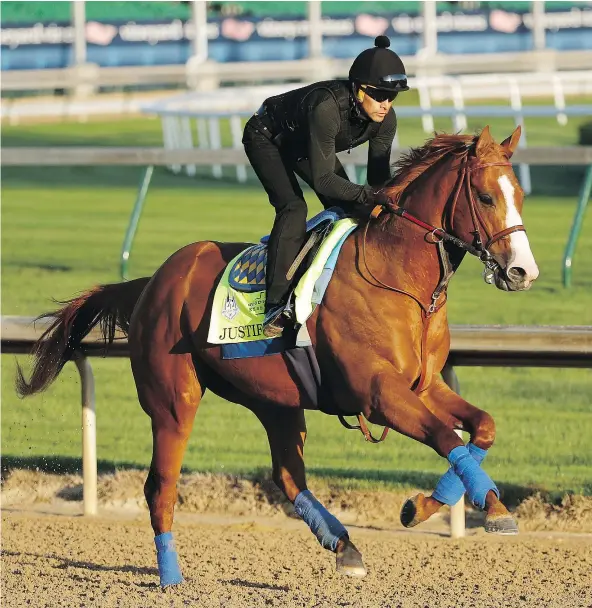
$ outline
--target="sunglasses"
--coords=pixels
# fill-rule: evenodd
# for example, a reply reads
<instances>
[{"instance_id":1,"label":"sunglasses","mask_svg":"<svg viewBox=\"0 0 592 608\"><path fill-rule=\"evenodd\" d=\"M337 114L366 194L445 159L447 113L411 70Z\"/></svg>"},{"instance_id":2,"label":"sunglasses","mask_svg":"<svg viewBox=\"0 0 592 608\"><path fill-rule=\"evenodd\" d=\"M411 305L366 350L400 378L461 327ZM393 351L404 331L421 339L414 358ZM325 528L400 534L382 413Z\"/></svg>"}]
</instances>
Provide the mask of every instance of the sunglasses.
<instances>
[{"instance_id":1,"label":"sunglasses","mask_svg":"<svg viewBox=\"0 0 592 608\"><path fill-rule=\"evenodd\" d=\"M395 100L398 95L398 92L372 88L363 85L359 88L364 91L364 93L379 103L386 101L391 102Z\"/></svg>"}]
</instances>

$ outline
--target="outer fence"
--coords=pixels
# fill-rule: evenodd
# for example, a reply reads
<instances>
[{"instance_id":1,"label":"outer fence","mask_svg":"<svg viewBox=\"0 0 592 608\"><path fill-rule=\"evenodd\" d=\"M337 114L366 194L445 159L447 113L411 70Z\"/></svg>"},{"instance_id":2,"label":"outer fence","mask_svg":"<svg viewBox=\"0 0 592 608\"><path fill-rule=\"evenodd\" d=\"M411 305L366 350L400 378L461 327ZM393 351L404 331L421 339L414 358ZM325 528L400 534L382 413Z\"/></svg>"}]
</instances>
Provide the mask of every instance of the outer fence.
<instances>
[{"instance_id":1,"label":"outer fence","mask_svg":"<svg viewBox=\"0 0 592 608\"><path fill-rule=\"evenodd\" d=\"M95 64L87 64L58 69L26 70L3 70L0 85L2 92L50 90L92 91L104 87L115 87L176 85L181 87L213 89L227 83L242 83L320 80L347 76L353 58L344 59L312 58L303 60L218 63L214 61L195 62L190 60L185 64L142 66L101 67ZM408 74L422 75L467 74L481 74L485 72L501 72L509 70L515 73L520 73L537 71L549 73L562 70L588 70L592 62L592 51L586 50L548 51L525 51L514 53L437 55L433 56L402 56Z\"/></svg>"},{"instance_id":2,"label":"outer fence","mask_svg":"<svg viewBox=\"0 0 592 608\"><path fill-rule=\"evenodd\" d=\"M228 65L236 72L235 64L202 64L199 72L201 85L199 91L172 95L163 91L130 90L116 95L95 95L88 97L78 95L46 97L6 97L2 99L0 115L11 123L34 118L85 118L92 115L139 113L144 107L155 111L171 109L210 112L214 107L219 112L252 113L265 98L325 77L346 76L349 66L345 65L343 73L325 73L326 59L316 60L321 69L313 69L310 62L298 63L298 78L291 78L290 83L261 85L256 83L271 81L274 74L282 76L284 68L292 66L291 62L267 62L256 64L258 72L250 71L249 65L242 65L233 84L243 85L211 90L204 85L214 77L212 66L224 74ZM434 114L429 111L439 103L450 103L454 112L454 129L466 129L466 116L462 111L471 101L483 99L495 99L506 103L517 115L525 104L524 98L552 97L553 101L548 107L553 108L560 124L565 125L568 119L564 110L574 96L589 97L592 92L592 70L588 69L556 71L546 65L545 71L525 72L506 72L511 64L508 60L501 73L490 71L497 66L487 65L485 74L429 75L424 70L418 75L409 79L410 88L418 90L422 124L426 132L433 131ZM136 68L102 68L99 73L96 66L76 68L74 74L100 75L105 86L116 84L114 77L118 70L124 70L118 78L129 77L132 85L147 77L161 79L169 84L183 74L183 66L143 66ZM30 80L32 86L47 88L48 78L58 79L53 70L28 71L13 82L12 72L3 72L1 87L21 86ZM494 110L500 106L488 105Z\"/></svg>"},{"instance_id":3,"label":"outer fence","mask_svg":"<svg viewBox=\"0 0 592 608\"><path fill-rule=\"evenodd\" d=\"M459 385L453 366L484 366L563 367L592 368L592 326L553 327L549 326L451 326L451 350L447 366L443 374L445 381L459 393ZM83 482L84 515L93 515L97 513L96 411L94 391L94 377L88 356L129 357L127 339L116 340L105 355L103 339L92 333L83 341L81 350L76 353L75 361L81 377L82 394ZM1 320L3 353L24 354L29 353L34 342L38 339L49 320L39 321L34 327L32 318L3 316ZM456 538L465 534L464 503L463 498L451 510L451 535Z\"/></svg>"}]
</instances>

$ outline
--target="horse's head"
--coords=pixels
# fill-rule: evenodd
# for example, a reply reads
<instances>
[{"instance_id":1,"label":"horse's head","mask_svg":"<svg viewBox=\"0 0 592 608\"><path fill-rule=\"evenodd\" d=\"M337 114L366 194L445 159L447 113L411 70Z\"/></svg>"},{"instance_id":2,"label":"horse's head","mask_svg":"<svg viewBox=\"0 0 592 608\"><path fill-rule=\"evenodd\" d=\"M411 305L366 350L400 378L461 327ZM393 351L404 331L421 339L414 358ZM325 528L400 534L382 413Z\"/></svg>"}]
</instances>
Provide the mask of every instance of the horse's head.
<instances>
[{"instance_id":1,"label":"horse's head","mask_svg":"<svg viewBox=\"0 0 592 608\"><path fill-rule=\"evenodd\" d=\"M496 143L491 136L489 127L485 127L476 140L473 150L466 158L464 181L450 212L450 227L455 235L465 241L484 248L497 264L493 265L493 279L499 289L510 291L527 290L538 276L539 271L531 250L521 217L524 194L509 161L518 144L521 132L520 126L501 145Z\"/></svg>"}]
</instances>

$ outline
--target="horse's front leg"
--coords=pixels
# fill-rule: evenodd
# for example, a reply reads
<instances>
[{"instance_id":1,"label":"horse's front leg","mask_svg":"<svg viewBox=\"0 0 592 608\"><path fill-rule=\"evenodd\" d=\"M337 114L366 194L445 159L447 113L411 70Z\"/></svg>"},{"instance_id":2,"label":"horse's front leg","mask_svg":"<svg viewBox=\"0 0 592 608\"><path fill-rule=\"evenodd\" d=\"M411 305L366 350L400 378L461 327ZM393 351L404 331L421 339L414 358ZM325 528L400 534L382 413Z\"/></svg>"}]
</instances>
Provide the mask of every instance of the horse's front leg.
<instances>
[{"instance_id":1,"label":"horse's front leg","mask_svg":"<svg viewBox=\"0 0 592 608\"><path fill-rule=\"evenodd\" d=\"M469 432L470 440L466 447L475 461L480 465L495 440L495 423L489 414L467 402L450 388L438 376L419 396L428 409L446 425L452 428L461 428ZM405 502L401 512L401 522L407 527L412 527L426 520L441 508L442 504L455 505L465 492L464 484L451 466L440 480L431 496L427 497L421 493ZM486 496L485 505L487 513L484 529L488 532L507 534L516 534L518 530L516 522L499 499L496 492L492 491Z\"/></svg>"},{"instance_id":2,"label":"horse's front leg","mask_svg":"<svg viewBox=\"0 0 592 608\"><path fill-rule=\"evenodd\" d=\"M336 568L339 573L350 576L363 577L366 573L361 554L349 538L348 532L338 519L327 510L307 488L303 453L306 434L305 411L265 405L263 406L249 406L263 425L267 433L271 452L273 470L272 474L274 482L295 507L295 511L307 524L322 546L336 554Z\"/></svg>"},{"instance_id":3,"label":"horse's front leg","mask_svg":"<svg viewBox=\"0 0 592 608\"><path fill-rule=\"evenodd\" d=\"M365 407L364 413L371 422L387 426L399 432L431 447L440 455L447 458L453 471L460 479L472 503L482 509L493 510L500 504L498 499L499 493L494 483L482 469L450 425L446 424L429 409L426 405L394 372L384 370L375 374L371 381L369 405Z\"/></svg>"}]
</instances>

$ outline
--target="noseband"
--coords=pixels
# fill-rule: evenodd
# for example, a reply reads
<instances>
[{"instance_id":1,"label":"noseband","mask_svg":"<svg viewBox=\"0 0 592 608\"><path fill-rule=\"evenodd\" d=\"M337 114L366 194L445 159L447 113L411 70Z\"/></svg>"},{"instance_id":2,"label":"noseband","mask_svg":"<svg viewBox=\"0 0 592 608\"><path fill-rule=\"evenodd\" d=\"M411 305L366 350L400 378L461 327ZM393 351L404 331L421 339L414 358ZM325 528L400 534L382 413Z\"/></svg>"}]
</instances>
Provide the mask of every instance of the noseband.
<instances>
[{"instance_id":1,"label":"noseband","mask_svg":"<svg viewBox=\"0 0 592 608\"><path fill-rule=\"evenodd\" d=\"M494 272L499 266L488 249L499 240L517 231L525 231L524 225L518 225L507 228L491 235L488 230L474 198L471 176L477 170L492 166L511 166L510 162L479 163L475 157L470 158L468 149L461 160L461 166L451 202L445 209L442 221L443 227L447 222L450 227L448 231L441 227L437 227L425 222L411 214L404 208L392 205L386 207L388 212L403 218L426 230L431 236L433 243L439 246L439 252L444 271L444 275L433 294L431 306L426 307L412 294L384 283L373 274L367 265L365 249L367 232L370 221L366 224L363 240L363 258L366 269L372 278L383 287L409 296L418 303L428 317L438 309L437 301L441 294L445 291L449 280L453 273L443 248L443 243L449 243L479 258L485 267L484 278L490 284L493 280ZM464 185L473 225L471 233L475 236L473 243L469 243L457 237L452 235L456 206ZM385 208L377 205L372 211L371 218L376 219ZM482 232L488 240L483 243Z\"/></svg>"},{"instance_id":2,"label":"noseband","mask_svg":"<svg viewBox=\"0 0 592 608\"><path fill-rule=\"evenodd\" d=\"M483 261L483 254L490 258L491 256L488 250L495 242L516 231L525 231L524 225L518 225L507 228L492 235L489 234L482 216L475 201L471 181L472 173L476 170L492 166L511 166L511 162L502 162L480 163L474 158L469 158L467 153L463 160L458 182L459 186L456 190L455 195L452 201L449 214L450 222L450 230L453 231L454 217L458 199L463 183L465 184L469 208L471 215L474 229L471 233L475 235L475 247L478 253L472 255L477 255ZM483 244L480 227L487 237L487 241ZM471 253L470 249L465 249Z\"/></svg>"}]
</instances>

